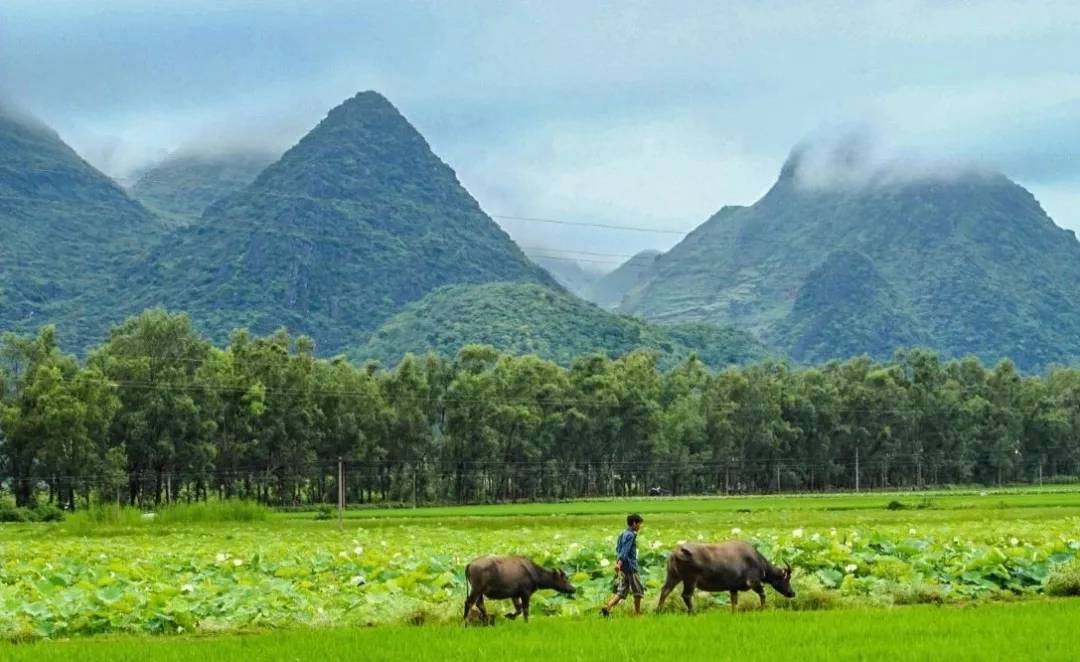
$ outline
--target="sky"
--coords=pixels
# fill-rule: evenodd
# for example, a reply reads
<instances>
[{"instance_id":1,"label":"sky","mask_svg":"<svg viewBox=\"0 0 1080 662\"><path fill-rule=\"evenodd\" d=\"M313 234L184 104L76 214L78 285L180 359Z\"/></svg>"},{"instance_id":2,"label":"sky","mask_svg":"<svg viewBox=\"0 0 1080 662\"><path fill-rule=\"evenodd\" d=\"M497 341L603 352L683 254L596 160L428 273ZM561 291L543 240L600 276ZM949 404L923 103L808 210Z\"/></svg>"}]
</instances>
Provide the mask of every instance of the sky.
<instances>
[{"instance_id":1,"label":"sky","mask_svg":"<svg viewBox=\"0 0 1080 662\"><path fill-rule=\"evenodd\" d=\"M893 151L998 168L1031 190L1059 225L1080 231L1080 2L884 2L562 1L254 1L0 0L0 97L41 117L90 162L122 182L173 151L210 151L237 148L285 151L332 108L362 89L384 93L415 124L488 213L669 230L656 233L497 219L528 252L546 248L604 269L639 249L668 248L725 204L752 204L774 181L785 158L796 143L860 126Z\"/></svg>"}]
</instances>

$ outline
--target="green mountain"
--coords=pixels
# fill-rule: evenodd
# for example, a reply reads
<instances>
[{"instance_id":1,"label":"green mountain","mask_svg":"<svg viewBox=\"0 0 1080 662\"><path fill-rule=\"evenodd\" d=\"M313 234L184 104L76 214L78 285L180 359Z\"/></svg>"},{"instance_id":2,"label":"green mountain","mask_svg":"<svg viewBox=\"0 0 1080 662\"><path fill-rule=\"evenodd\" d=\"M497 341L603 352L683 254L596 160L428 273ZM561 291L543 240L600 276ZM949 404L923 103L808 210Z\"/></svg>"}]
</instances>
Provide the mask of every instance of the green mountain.
<instances>
[{"instance_id":1,"label":"green mountain","mask_svg":"<svg viewBox=\"0 0 1080 662\"><path fill-rule=\"evenodd\" d=\"M585 289L598 278L601 277L599 273L585 269L576 261L572 259L540 255L530 255L531 260L546 271L562 286L569 291L580 296Z\"/></svg>"},{"instance_id":2,"label":"green mountain","mask_svg":"<svg viewBox=\"0 0 1080 662\"><path fill-rule=\"evenodd\" d=\"M458 182L454 172L434 155L425 140L387 100L375 92L363 92L334 108L316 127L245 188L209 208L198 222L176 231L149 260L132 271L131 281L145 284L128 297L135 310L159 305L188 312L199 326L220 342L234 328L242 325L259 334L284 326L314 338L323 354L364 343L370 332L405 305L446 284L500 281L530 281L558 287L548 274L531 262Z\"/></svg>"},{"instance_id":3,"label":"green mountain","mask_svg":"<svg viewBox=\"0 0 1080 662\"><path fill-rule=\"evenodd\" d=\"M653 350L659 353L662 365L669 367L695 352L706 364L717 368L728 365L753 361L767 356L764 348L748 334L732 329L695 324L664 327L608 312L566 293L529 283L490 283L477 285L459 285L442 288L407 307L384 324L366 344L350 352L350 357L360 361L374 359L386 365L395 365L406 352L421 354L431 351L452 357L466 344L487 344L509 354L535 354L565 365L584 355L599 353L614 357L639 349Z\"/></svg>"},{"instance_id":4,"label":"green mountain","mask_svg":"<svg viewBox=\"0 0 1080 662\"><path fill-rule=\"evenodd\" d=\"M595 280L581 292L581 296L591 302L608 309L615 309L620 305L627 294L649 281L653 273L655 263L661 255L660 251L652 250L645 250L638 253L612 271Z\"/></svg>"},{"instance_id":5,"label":"green mountain","mask_svg":"<svg viewBox=\"0 0 1080 662\"><path fill-rule=\"evenodd\" d=\"M777 344L786 348L789 355L796 360L807 361L822 357L848 357L868 353L881 360L889 360L895 348L928 345L930 338L914 319L904 313L901 299L864 254L839 249L828 254L823 263L810 272L801 288L787 317L777 324L774 337Z\"/></svg>"},{"instance_id":6,"label":"green mountain","mask_svg":"<svg viewBox=\"0 0 1080 662\"><path fill-rule=\"evenodd\" d=\"M215 154L180 154L171 156L145 172L129 190L129 194L148 208L175 225L187 225L196 221L210 205L242 189L254 181L258 174L278 157L269 154L250 152Z\"/></svg>"},{"instance_id":7,"label":"green mountain","mask_svg":"<svg viewBox=\"0 0 1080 662\"><path fill-rule=\"evenodd\" d=\"M1027 371L1080 359L1080 245L1073 234L1056 226L1031 194L1001 174L970 169L922 176L895 166L874 167L852 154L841 152L825 163L799 148L785 165L777 183L753 206L720 211L657 261L649 283L629 295L621 310L666 323L693 321L735 325L804 360L817 361L863 352L883 357L902 345L921 343L950 356L974 355L991 362L1007 356Z\"/></svg>"},{"instance_id":8,"label":"green mountain","mask_svg":"<svg viewBox=\"0 0 1080 662\"><path fill-rule=\"evenodd\" d=\"M163 225L139 203L128 197L120 187L77 155L55 132L39 122L0 107L0 330L29 331L71 313L71 321L60 329L60 340L70 347L93 341L94 328L78 312L112 305L101 297L113 284L117 271L130 260L135 259L165 231Z\"/></svg>"}]
</instances>

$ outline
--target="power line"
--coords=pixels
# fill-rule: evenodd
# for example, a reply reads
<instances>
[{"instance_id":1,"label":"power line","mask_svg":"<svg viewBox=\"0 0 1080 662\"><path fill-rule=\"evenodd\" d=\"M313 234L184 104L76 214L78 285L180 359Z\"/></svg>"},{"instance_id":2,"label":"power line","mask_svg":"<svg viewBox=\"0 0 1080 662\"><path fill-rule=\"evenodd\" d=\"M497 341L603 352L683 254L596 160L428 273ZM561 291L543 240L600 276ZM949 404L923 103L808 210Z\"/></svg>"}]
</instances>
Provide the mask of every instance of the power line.
<instances>
[{"instance_id":1,"label":"power line","mask_svg":"<svg viewBox=\"0 0 1080 662\"><path fill-rule=\"evenodd\" d=\"M589 222L572 221L546 218L517 216L494 214L488 214L492 218L506 220L543 223L572 226L593 227L598 228L674 235L684 236L693 230L674 230L651 227L634 226Z\"/></svg>"}]
</instances>

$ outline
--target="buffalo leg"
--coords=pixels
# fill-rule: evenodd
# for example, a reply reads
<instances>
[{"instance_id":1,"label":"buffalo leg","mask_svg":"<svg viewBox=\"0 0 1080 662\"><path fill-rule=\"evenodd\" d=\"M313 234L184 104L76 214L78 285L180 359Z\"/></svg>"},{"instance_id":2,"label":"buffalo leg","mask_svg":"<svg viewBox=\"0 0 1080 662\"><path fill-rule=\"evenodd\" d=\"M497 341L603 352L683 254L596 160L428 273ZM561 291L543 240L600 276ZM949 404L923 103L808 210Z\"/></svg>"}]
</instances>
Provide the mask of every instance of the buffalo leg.
<instances>
[{"instance_id":1,"label":"buffalo leg","mask_svg":"<svg viewBox=\"0 0 1080 662\"><path fill-rule=\"evenodd\" d=\"M732 590L730 593L730 599L731 609L733 613L736 611L738 602L738 591Z\"/></svg>"},{"instance_id":2,"label":"buffalo leg","mask_svg":"<svg viewBox=\"0 0 1080 662\"><path fill-rule=\"evenodd\" d=\"M684 580L683 585L682 598L687 608L688 612L692 613L693 611L692 599L695 583L689 580Z\"/></svg>"},{"instance_id":3,"label":"buffalo leg","mask_svg":"<svg viewBox=\"0 0 1080 662\"><path fill-rule=\"evenodd\" d=\"M513 597L512 600L515 611L511 613L507 613L505 617L512 620L522 613L523 610L521 598L517 597Z\"/></svg>"},{"instance_id":4,"label":"buffalo leg","mask_svg":"<svg viewBox=\"0 0 1080 662\"><path fill-rule=\"evenodd\" d=\"M472 608L477 602L481 595L479 591L473 590L467 596L464 607L464 618L467 622Z\"/></svg>"},{"instance_id":5,"label":"buffalo leg","mask_svg":"<svg viewBox=\"0 0 1080 662\"><path fill-rule=\"evenodd\" d=\"M669 573L662 588L658 604L656 610L661 611L668 597L680 580L678 576L673 573Z\"/></svg>"},{"instance_id":6,"label":"buffalo leg","mask_svg":"<svg viewBox=\"0 0 1080 662\"><path fill-rule=\"evenodd\" d=\"M489 616L486 610L484 600L484 596L481 594L475 603L476 606L481 615L482 621L485 624L491 624L492 620Z\"/></svg>"},{"instance_id":7,"label":"buffalo leg","mask_svg":"<svg viewBox=\"0 0 1080 662\"><path fill-rule=\"evenodd\" d=\"M521 597L521 608L523 616L524 621L527 623L529 619L530 601L531 595L526 594Z\"/></svg>"},{"instance_id":8,"label":"buffalo leg","mask_svg":"<svg viewBox=\"0 0 1080 662\"><path fill-rule=\"evenodd\" d=\"M760 602L760 607L764 608L766 601L765 591L762 585L757 585L753 589L758 595Z\"/></svg>"}]
</instances>

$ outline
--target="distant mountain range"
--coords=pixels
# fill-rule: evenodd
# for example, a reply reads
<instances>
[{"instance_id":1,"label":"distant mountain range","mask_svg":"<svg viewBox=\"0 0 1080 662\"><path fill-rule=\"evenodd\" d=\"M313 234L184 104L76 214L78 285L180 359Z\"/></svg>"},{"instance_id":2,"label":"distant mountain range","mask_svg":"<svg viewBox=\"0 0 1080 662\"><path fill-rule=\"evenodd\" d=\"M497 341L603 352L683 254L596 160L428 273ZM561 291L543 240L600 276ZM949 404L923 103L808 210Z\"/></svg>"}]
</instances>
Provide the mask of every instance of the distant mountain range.
<instances>
[{"instance_id":1,"label":"distant mountain range","mask_svg":"<svg viewBox=\"0 0 1080 662\"><path fill-rule=\"evenodd\" d=\"M405 351L454 353L465 343L488 342L507 352L533 352L565 363L582 354L619 355L637 349L655 350L666 364L696 351L715 366L755 358L765 353L757 342L736 331L708 328L667 329L608 313L573 297L546 271L529 260L462 187L451 169L434 155L422 137L384 97L370 91L346 100L280 159L258 154L183 155L171 157L143 174L128 194L77 156L54 132L29 119L0 114L0 226L7 240L0 245L0 330L31 331L44 323L58 323L66 349L81 351L104 339L108 327L150 306L186 311L219 344L238 326L262 335L280 327L312 336L323 355L340 352L393 364ZM594 276L570 261L547 265L570 290L584 288Z\"/></svg>"},{"instance_id":2,"label":"distant mountain range","mask_svg":"<svg viewBox=\"0 0 1080 662\"><path fill-rule=\"evenodd\" d=\"M1030 193L999 173L969 169L920 174L898 166L868 166L848 153L838 154L826 180L805 161L806 151L798 148L784 166L777 182L760 201L749 207L724 208L656 261L647 283L628 295L620 310L664 323L695 321L745 328L770 346L802 361L814 362L864 353L885 358L902 346L924 345L950 356L974 355L989 362L1009 357L1026 371L1080 360L1080 245L1073 233L1057 227Z\"/></svg>"},{"instance_id":3,"label":"distant mountain range","mask_svg":"<svg viewBox=\"0 0 1080 662\"><path fill-rule=\"evenodd\" d=\"M869 162L850 150L828 153L823 161L812 146L795 149L770 192L750 207L725 207L666 253L644 252L599 278L573 261L528 257L480 207L407 120L383 96L367 91L345 101L280 158L254 154L172 157L144 174L128 193L79 157L48 126L0 108L0 330L27 332L58 322L64 347L81 352L103 339L110 326L150 306L186 311L218 343L240 326L262 335L281 327L313 337L321 354L343 353L390 363L405 351L452 353L463 344L486 342L509 352L534 352L564 363L581 354L653 349L668 363L695 352L714 367L780 353L808 363L864 353L883 359L899 348L921 344L949 356L974 355L989 362L1009 357L1027 372L1080 361L1080 242L1052 222L1032 195L1000 173L964 168L933 172Z\"/></svg>"},{"instance_id":4,"label":"distant mountain range","mask_svg":"<svg viewBox=\"0 0 1080 662\"><path fill-rule=\"evenodd\" d=\"M661 253L655 250L646 250L638 253L614 270L590 283L580 294L585 299L605 308L614 309L619 307L627 295L649 281L653 274L654 263Z\"/></svg>"}]
</instances>

